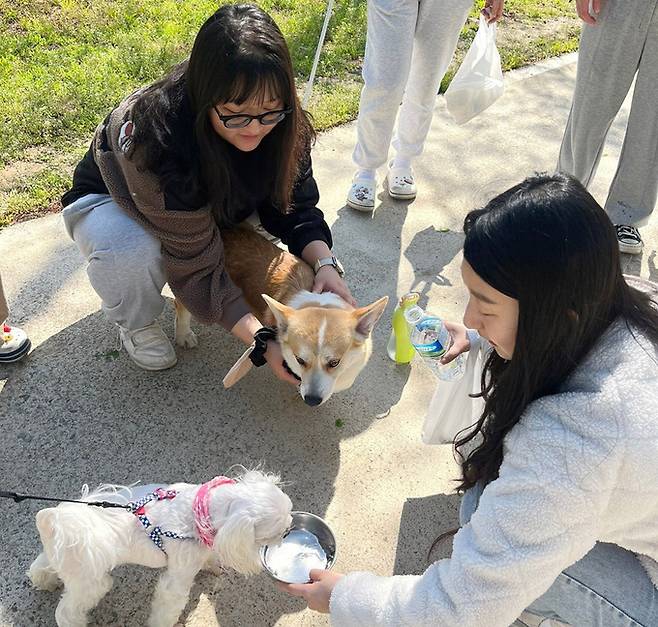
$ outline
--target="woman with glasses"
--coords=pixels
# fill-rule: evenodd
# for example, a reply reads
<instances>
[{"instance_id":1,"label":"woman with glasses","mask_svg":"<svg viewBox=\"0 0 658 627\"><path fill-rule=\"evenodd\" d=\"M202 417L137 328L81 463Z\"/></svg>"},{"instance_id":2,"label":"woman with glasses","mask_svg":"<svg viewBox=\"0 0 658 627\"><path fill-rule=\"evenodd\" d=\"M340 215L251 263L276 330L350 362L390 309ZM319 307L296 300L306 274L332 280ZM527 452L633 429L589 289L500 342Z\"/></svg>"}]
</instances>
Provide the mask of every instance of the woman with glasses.
<instances>
[{"instance_id":1,"label":"woman with glasses","mask_svg":"<svg viewBox=\"0 0 658 627\"><path fill-rule=\"evenodd\" d=\"M131 94L98 126L90 149L76 168L72 188L63 197L65 227L88 261L87 273L109 319L118 325L124 347L136 365L148 370L166 369L176 364L175 351L156 320L165 305L161 292L165 282L199 322L222 325L248 344L263 325L252 315L239 289L233 283L225 270L221 231L249 220L260 222L264 229L317 270L314 290L335 292L350 302L352 298L335 262L324 264L325 259L333 259L331 233L317 204L320 196L312 174L310 150L314 132L298 101L289 51L282 34L270 16L253 5L225 5L201 26L189 58L160 80ZM270 340L265 356L274 373L283 380L297 383L284 369L278 345Z\"/></svg>"}]
</instances>

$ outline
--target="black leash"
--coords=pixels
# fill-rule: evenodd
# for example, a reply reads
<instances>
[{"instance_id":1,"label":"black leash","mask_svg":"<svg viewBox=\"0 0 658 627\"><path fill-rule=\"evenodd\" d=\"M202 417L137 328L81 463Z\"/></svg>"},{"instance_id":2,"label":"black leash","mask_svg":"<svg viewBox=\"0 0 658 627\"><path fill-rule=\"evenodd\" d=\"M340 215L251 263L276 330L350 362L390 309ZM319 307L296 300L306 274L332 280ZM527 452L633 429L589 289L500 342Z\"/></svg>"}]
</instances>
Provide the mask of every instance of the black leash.
<instances>
[{"instance_id":1,"label":"black leash","mask_svg":"<svg viewBox=\"0 0 658 627\"><path fill-rule=\"evenodd\" d=\"M115 508L130 509L129 505L122 504L105 501L86 501L58 498L20 494L14 492L4 491L0 490L0 498L8 498L17 503L27 500L36 500L56 502L60 502L77 503L92 506L96 506L104 508Z\"/></svg>"}]
</instances>

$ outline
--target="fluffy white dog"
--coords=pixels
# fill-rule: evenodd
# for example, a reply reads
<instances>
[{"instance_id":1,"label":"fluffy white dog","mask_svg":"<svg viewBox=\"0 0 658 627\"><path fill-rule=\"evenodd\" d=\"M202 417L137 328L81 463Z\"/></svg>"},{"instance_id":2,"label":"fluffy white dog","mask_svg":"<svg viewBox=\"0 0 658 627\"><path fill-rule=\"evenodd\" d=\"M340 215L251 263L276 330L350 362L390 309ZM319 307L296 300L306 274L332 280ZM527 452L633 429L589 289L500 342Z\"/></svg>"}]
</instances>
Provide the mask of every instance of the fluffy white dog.
<instances>
[{"instance_id":1,"label":"fluffy white dog","mask_svg":"<svg viewBox=\"0 0 658 627\"><path fill-rule=\"evenodd\" d=\"M278 543L292 523L290 498L278 487L279 477L249 469L235 479L218 477L202 485L179 483L164 487L144 486L137 489L106 485L91 493L83 488L83 501L108 501L125 505L125 509L66 503L39 511L35 517L44 550L33 562L28 573L35 587L53 591L62 580L64 591L54 614L59 627L77 627L87 624L87 614L112 587L111 571L120 564L138 564L154 568L167 567L158 580L148 623L150 627L170 627L176 623L188 600L193 581L199 570L217 563L246 575L261 570L259 551L261 545Z\"/></svg>"}]
</instances>

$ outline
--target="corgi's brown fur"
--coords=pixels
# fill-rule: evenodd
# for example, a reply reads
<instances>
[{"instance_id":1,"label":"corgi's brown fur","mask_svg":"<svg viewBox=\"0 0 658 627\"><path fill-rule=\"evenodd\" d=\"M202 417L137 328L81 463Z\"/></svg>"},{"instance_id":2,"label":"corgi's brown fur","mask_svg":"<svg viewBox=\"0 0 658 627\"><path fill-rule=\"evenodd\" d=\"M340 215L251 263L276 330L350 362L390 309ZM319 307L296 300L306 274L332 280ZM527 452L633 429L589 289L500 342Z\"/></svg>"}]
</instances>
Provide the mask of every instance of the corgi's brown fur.
<instances>
[{"instance_id":1,"label":"corgi's brown fur","mask_svg":"<svg viewBox=\"0 0 658 627\"><path fill-rule=\"evenodd\" d=\"M238 228L222 232L225 251L225 266L230 277L241 290L254 315L266 325L277 327L277 335L286 364L300 379L300 393L308 405L318 405L326 401L333 392L349 388L370 357L371 349L370 332L386 307L388 297L384 297L365 307L353 308L334 293L313 294L314 272L304 261L285 251L250 229ZM176 343L189 348L197 345L196 337L190 327L191 315L180 303L176 301ZM245 374L251 365L246 352L224 381L228 388Z\"/></svg>"},{"instance_id":2,"label":"corgi's brown fur","mask_svg":"<svg viewBox=\"0 0 658 627\"><path fill-rule=\"evenodd\" d=\"M279 302L286 303L297 293L303 290L311 291L314 283L314 273L311 267L304 261L282 249L258 234L253 229L237 228L221 232L225 250L225 265L228 275L241 290L254 315L268 326L274 324L273 316L261 295L268 294Z\"/></svg>"}]
</instances>

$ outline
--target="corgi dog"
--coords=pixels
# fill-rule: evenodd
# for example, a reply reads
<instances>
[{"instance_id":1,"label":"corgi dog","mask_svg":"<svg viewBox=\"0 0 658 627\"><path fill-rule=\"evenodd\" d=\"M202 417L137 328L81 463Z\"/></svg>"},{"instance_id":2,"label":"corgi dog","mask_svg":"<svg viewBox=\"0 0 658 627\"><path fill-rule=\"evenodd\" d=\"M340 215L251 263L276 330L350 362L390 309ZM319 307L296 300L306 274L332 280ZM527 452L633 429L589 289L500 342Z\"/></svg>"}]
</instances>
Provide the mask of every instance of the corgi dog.
<instances>
[{"instance_id":1,"label":"corgi dog","mask_svg":"<svg viewBox=\"0 0 658 627\"><path fill-rule=\"evenodd\" d=\"M299 393L309 406L317 406L327 401L333 393L348 389L365 366L372 352L371 333L389 301L387 295L365 307L353 308L336 294L329 293L317 294L312 292L314 272L306 262L283 250L251 229L237 228L222 232L225 252L225 267L232 280L242 291L253 314L267 326L275 326L284 359L289 369L300 379ZM197 339L190 327L191 315L180 302L176 301L175 339L178 345L186 347L197 346ZM252 365L248 357L250 348L238 361L224 379L224 387L230 387L246 374Z\"/></svg>"}]
</instances>

